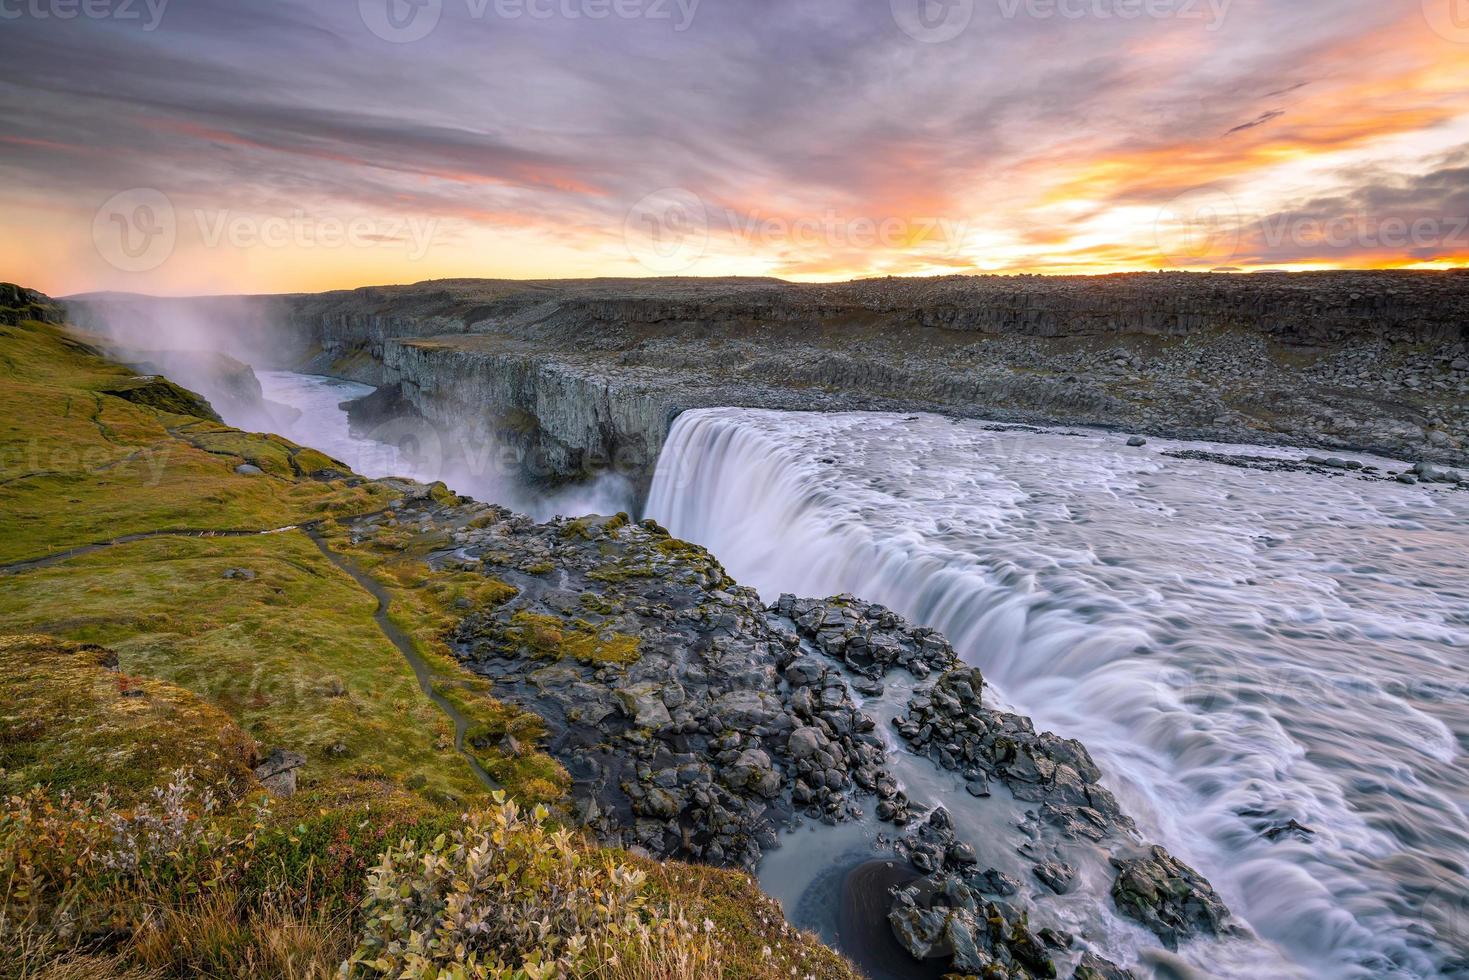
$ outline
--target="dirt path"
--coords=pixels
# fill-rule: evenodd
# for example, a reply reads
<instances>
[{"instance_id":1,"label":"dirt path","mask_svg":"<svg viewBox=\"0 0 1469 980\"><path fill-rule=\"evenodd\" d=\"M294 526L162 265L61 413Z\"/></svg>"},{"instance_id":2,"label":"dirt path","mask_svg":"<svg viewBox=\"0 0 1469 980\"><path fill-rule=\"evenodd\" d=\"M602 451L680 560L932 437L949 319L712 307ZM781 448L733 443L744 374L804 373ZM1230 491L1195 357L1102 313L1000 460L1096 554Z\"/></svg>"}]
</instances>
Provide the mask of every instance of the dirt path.
<instances>
[{"instance_id":1,"label":"dirt path","mask_svg":"<svg viewBox=\"0 0 1469 980\"><path fill-rule=\"evenodd\" d=\"M500 784L487 773L465 746L465 737L469 722L449 700L433 688L433 674L416 650L410 638L392 622L388 614L392 600L387 590L348 558L332 550L315 527L307 525L301 528L311 539L326 558L375 598L378 604L374 614L374 619L382 633L401 653L412 669L423 693L438 706L451 721L454 727L455 748L464 758L481 783L491 789L500 789Z\"/></svg>"},{"instance_id":2,"label":"dirt path","mask_svg":"<svg viewBox=\"0 0 1469 980\"><path fill-rule=\"evenodd\" d=\"M454 729L455 749L466 761L478 780L489 789L498 789L501 785L487 773L464 745L469 722L449 700L434 689L432 672L413 646L412 641L388 617L392 599L387 591L349 559L331 549L314 526L309 524L262 530L216 530L166 529L125 535L105 541L79 546L36 558L0 564L0 576L18 574L51 566L78 557L113 547L150 539L172 537L195 538L228 537L249 537L297 531L305 533L328 560L377 601L373 617L380 631L399 651L411 668L421 690L450 720Z\"/></svg>"}]
</instances>

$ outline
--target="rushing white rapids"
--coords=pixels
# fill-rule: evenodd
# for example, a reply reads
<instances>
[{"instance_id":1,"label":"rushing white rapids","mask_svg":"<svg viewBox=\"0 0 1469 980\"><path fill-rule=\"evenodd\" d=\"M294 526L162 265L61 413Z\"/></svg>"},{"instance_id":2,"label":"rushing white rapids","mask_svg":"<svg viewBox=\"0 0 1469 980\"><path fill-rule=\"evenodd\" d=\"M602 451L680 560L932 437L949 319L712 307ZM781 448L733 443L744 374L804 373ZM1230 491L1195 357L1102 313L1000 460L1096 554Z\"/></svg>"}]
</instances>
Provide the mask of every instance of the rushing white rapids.
<instances>
[{"instance_id":1,"label":"rushing white rapids","mask_svg":"<svg viewBox=\"0 0 1469 980\"><path fill-rule=\"evenodd\" d=\"M647 512L677 535L709 547L735 577L771 598L783 590L816 597L849 591L946 632L960 653L1036 724L1084 741L1145 833L1203 871L1253 930L1310 977L1453 977L1469 967L1469 765L1469 493L1301 472L1268 472L1162 454L1178 448L1299 459L1300 452L1161 441L1130 450L1115 433L1012 430L937 417L712 409L686 413L676 421L654 479ZM1269 832L1294 819L1313 833Z\"/></svg>"}]
</instances>

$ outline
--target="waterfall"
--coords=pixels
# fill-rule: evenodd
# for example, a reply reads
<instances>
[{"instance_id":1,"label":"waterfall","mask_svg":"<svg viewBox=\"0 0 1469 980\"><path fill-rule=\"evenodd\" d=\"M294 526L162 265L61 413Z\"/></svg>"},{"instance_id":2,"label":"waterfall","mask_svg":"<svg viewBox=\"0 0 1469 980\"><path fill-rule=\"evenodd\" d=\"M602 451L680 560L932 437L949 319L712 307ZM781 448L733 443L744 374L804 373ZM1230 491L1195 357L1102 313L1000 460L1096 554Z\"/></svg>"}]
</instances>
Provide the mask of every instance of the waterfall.
<instances>
[{"instance_id":1,"label":"waterfall","mask_svg":"<svg viewBox=\"0 0 1469 980\"><path fill-rule=\"evenodd\" d=\"M1228 452L1236 447L1158 442L1141 451L1106 433L1042 431L925 416L704 409L676 419L653 479L646 512L676 535L709 547L735 578L772 599L781 591L820 597L849 591L942 631L1010 704L1041 726L1084 741L1107 774L1106 781L1145 833L1206 873L1240 917L1306 975L1328 977L1434 977L1449 956L1469 953L1463 860L1469 852L1469 781L1457 759L1469 736L1462 654L1469 645L1469 573L1460 561L1469 495L1301 472L1267 472L1179 454ZM1292 460L1291 451L1239 447L1254 458ZM1276 832L1293 820L1310 832Z\"/></svg>"}]
</instances>

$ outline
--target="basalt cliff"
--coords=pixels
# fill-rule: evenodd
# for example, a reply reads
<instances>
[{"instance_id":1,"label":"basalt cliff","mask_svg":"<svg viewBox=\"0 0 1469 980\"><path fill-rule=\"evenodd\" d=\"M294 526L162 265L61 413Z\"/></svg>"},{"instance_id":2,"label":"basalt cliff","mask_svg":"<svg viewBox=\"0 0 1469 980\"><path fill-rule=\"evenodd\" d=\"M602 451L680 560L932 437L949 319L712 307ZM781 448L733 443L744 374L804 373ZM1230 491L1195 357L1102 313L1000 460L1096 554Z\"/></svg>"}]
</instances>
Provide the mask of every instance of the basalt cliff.
<instances>
[{"instance_id":1,"label":"basalt cliff","mask_svg":"<svg viewBox=\"0 0 1469 980\"><path fill-rule=\"evenodd\" d=\"M1325 272L1254 275L1146 273L1099 277L970 276L801 285L763 278L547 281L451 280L308 295L161 301L122 297L80 297L70 305L79 319L142 324L177 316L214 326L225 348L268 349L279 366L362 380L386 390L359 418L368 428L410 412L464 444L490 439L513 447L533 479L572 480L611 466L644 484L674 416L687 408L716 405L812 410L919 410L1008 421L1098 425L1148 434L1379 452L1409 459L1462 464L1469 439L1469 273Z\"/></svg>"}]
</instances>

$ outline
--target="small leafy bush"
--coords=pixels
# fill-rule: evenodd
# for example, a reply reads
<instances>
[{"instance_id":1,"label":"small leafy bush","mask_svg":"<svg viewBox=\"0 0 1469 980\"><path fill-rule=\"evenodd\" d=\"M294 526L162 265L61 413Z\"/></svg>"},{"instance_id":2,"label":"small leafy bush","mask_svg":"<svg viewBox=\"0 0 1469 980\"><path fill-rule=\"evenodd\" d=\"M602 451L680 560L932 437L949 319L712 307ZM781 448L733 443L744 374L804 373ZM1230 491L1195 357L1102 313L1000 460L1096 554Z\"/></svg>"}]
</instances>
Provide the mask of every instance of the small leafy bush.
<instances>
[{"instance_id":1,"label":"small leafy bush","mask_svg":"<svg viewBox=\"0 0 1469 980\"><path fill-rule=\"evenodd\" d=\"M587 973L612 953L608 944L645 928L644 874L585 847L568 831L547 826L548 812L539 805L529 814L497 792L492 806L467 815L462 826L422 847L406 842L387 851L369 879L362 946L343 968L343 976L409 978L459 977L474 980L536 980Z\"/></svg>"},{"instance_id":2,"label":"small leafy bush","mask_svg":"<svg viewBox=\"0 0 1469 980\"><path fill-rule=\"evenodd\" d=\"M154 789L151 798L131 807L118 807L107 790L79 799L64 792L55 797L42 787L8 799L0 811L0 882L4 888L4 905L0 912L0 932L25 924L65 940L132 929L144 907L162 900L186 898L218 883L254 844L254 827L238 833L217 815L218 803L211 789L197 785L189 770L178 770L168 784Z\"/></svg>"}]
</instances>

